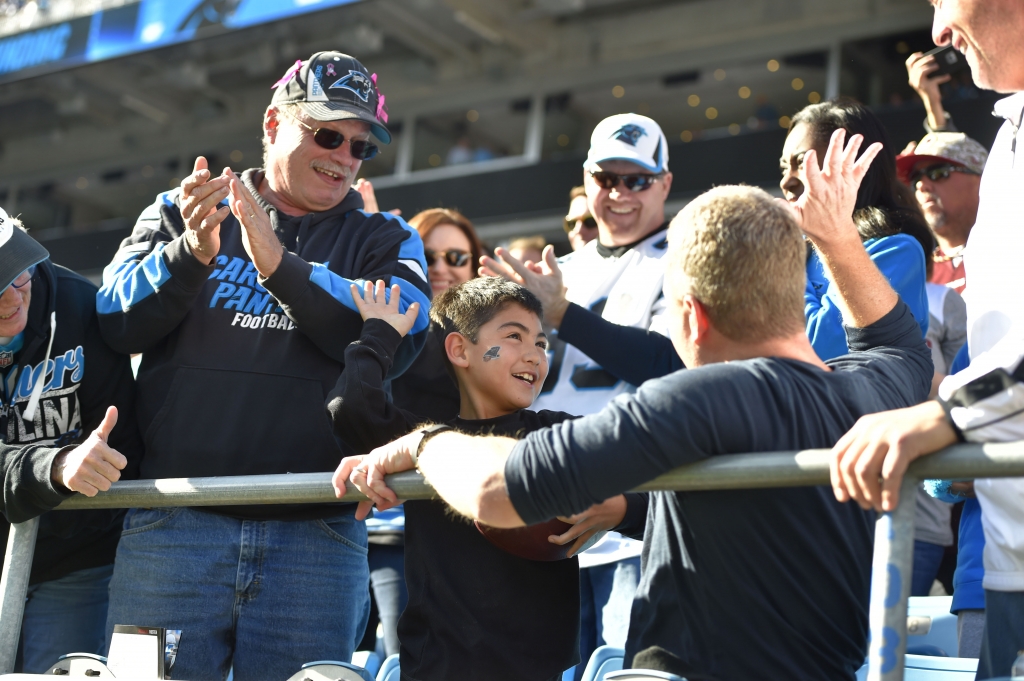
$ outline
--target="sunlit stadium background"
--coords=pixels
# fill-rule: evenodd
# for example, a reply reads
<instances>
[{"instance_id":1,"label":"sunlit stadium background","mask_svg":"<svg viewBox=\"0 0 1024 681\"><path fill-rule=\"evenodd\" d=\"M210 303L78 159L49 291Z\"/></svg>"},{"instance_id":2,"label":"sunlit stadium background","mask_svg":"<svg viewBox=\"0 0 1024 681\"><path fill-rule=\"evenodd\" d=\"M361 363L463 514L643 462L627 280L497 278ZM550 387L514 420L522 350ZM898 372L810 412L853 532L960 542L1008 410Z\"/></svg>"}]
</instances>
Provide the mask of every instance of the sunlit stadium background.
<instances>
[{"instance_id":1,"label":"sunlit stadium background","mask_svg":"<svg viewBox=\"0 0 1024 681\"><path fill-rule=\"evenodd\" d=\"M0 0L0 206L21 218L57 261L96 279L144 206L190 171L195 155L207 155L213 168L259 166L261 116L271 97L270 85L295 61L327 48L354 54L378 77L396 139L362 170L376 185L382 209L401 208L407 217L430 206L457 207L473 219L492 246L512 235L541 233L558 242L570 187L581 181L581 166L594 124L609 114L632 111L657 119L669 138L674 183L669 210L713 184L739 181L773 188L778 182L778 161L788 117L807 104L842 93L873 106L885 122L896 148L921 135L924 111L907 84L903 63L909 53L930 48L930 6L921 0L251 0ZM997 125L989 113L994 94L978 90L966 78L946 86L946 105L961 129L989 145Z\"/></svg>"}]
</instances>

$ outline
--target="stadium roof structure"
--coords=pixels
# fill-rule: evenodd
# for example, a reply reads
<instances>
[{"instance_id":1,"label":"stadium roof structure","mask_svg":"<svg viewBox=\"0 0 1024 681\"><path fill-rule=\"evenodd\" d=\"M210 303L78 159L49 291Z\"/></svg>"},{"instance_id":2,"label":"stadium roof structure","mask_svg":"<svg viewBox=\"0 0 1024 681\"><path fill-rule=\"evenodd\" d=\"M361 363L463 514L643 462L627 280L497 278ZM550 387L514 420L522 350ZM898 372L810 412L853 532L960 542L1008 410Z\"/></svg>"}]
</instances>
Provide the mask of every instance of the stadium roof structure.
<instances>
[{"instance_id":1,"label":"stadium roof structure","mask_svg":"<svg viewBox=\"0 0 1024 681\"><path fill-rule=\"evenodd\" d=\"M110 247L77 245L77 240L108 229L110 241L127 230L139 211L189 170L196 155L208 155L215 166L249 167L260 164L262 115L270 100L270 87L291 64L319 50L332 49L356 55L379 79L395 141L362 168L374 181L385 208L398 205L408 214L432 205L458 206L483 225L491 240L530 230L558 235L569 187L578 183L591 129L604 116L634 110L659 121L670 142L676 204L710 180L774 184L786 117L810 102L842 92L885 107L892 92L908 92L900 49L927 49L930 8L919 0L489 0L180 0L171 2L103 0L0 0L0 205L22 216L41 239L67 238L71 255ZM122 27L121 52L99 50L75 61L40 62L3 82L4 43L77 21L101 27L106 15L110 29ZM148 2L191 12L204 6L216 8L191 26L191 38L166 27L157 40ZM278 10L276 18L253 20L256 6ZM757 158L752 164L737 163L738 154ZM3 5L22 7L3 19Z\"/></svg>"}]
</instances>

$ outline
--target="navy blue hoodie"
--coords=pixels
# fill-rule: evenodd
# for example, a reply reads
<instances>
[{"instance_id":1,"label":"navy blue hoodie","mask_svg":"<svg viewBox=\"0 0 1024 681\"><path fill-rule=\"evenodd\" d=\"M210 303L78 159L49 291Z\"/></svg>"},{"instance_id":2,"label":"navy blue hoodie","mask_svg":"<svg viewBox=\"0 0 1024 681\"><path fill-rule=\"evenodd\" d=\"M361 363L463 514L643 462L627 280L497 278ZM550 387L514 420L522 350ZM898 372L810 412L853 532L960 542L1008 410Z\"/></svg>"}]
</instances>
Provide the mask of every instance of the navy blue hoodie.
<instances>
[{"instance_id":1,"label":"navy blue hoodie","mask_svg":"<svg viewBox=\"0 0 1024 681\"><path fill-rule=\"evenodd\" d=\"M208 267L198 262L185 242L180 188L161 195L142 215L106 270L97 303L102 334L115 350L144 353L138 376L138 418L146 449L139 470L142 478L226 476L333 471L349 450L334 435L323 402L343 371L345 347L358 338L363 324L351 298L350 283L381 279L401 285L401 311L415 301L422 305L415 326L402 344L393 377L406 369L422 347L428 326L429 286L421 239L401 218L385 213L364 213L361 196L354 189L333 209L298 217L285 215L263 200L257 191L263 171L249 170L242 175L243 182L269 215L276 234L287 251L277 270L267 279L260 277L243 247L241 225L229 215L220 226L220 252ZM208 509L238 517L294 519L326 516L340 512L337 504L311 507L255 506Z\"/></svg>"},{"instance_id":2,"label":"navy blue hoodie","mask_svg":"<svg viewBox=\"0 0 1024 681\"><path fill-rule=\"evenodd\" d=\"M134 414L134 385L128 356L115 353L101 339L95 312L96 287L84 278L47 260L37 266L22 345L2 384L0 467L3 477L3 512L6 520L17 523L41 515L30 583L54 580L75 571L112 564L121 532L122 509L45 512L73 494L51 479L53 460L61 451L80 442L99 426L108 406L118 407L118 421L107 442L129 460L121 479L136 477L141 446ZM46 381L33 419L23 417L37 380ZM49 357L46 351L51 334L51 313L55 313L56 331ZM6 544L9 525L1 523L0 540Z\"/></svg>"}]
</instances>

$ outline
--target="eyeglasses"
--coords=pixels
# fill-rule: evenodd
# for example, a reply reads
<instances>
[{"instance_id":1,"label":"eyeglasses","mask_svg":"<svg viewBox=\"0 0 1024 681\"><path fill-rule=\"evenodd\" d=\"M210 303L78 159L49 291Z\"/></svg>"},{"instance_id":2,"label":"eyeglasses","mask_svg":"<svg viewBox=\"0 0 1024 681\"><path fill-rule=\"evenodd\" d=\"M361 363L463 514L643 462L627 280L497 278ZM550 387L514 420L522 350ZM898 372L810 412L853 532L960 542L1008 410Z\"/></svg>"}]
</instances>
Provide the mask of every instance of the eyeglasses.
<instances>
[{"instance_id":1,"label":"eyeglasses","mask_svg":"<svg viewBox=\"0 0 1024 681\"><path fill-rule=\"evenodd\" d=\"M589 229L596 229L597 225L595 218L588 216L581 219L572 219L566 218L564 221L564 229L568 234L579 226Z\"/></svg>"},{"instance_id":2,"label":"eyeglasses","mask_svg":"<svg viewBox=\"0 0 1024 681\"><path fill-rule=\"evenodd\" d=\"M461 267L466 265L471 258L471 254L463 250L453 249L445 251L436 251L429 249L425 249L424 253L428 266L433 266L439 258L443 258L446 263L452 267Z\"/></svg>"},{"instance_id":3,"label":"eyeglasses","mask_svg":"<svg viewBox=\"0 0 1024 681\"><path fill-rule=\"evenodd\" d=\"M659 174L635 174L621 175L607 171L588 171L590 175L598 185L603 189L611 189L617 186L620 181L632 192L639 192L647 190L663 176Z\"/></svg>"},{"instance_id":4,"label":"eyeglasses","mask_svg":"<svg viewBox=\"0 0 1024 681\"><path fill-rule=\"evenodd\" d=\"M340 132L327 128L314 128L295 116L287 114L303 127L312 132L313 141L320 147L331 150L339 148L346 140L345 136ZM349 142L351 155L358 160L369 160L375 157L380 150L376 145L366 140L356 140L350 139Z\"/></svg>"},{"instance_id":5,"label":"eyeglasses","mask_svg":"<svg viewBox=\"0 0 1024 681\"><path fill-rule=\"evenodd\" d=\"M912 186L924 177L936 182L947 179L951 173L958 172L973 175L980 174L963 166L948 164L940 164L921 169L914 170L909 176L909 184Z\"/></svg>"},{"instance_id":6,"label":"eyeglasses","mask_svg":"<svg viewBox=\"0 0 1024 681\"><path fill-rule=\"evenodd\" d=\"M34 265L29 268L17 276L11 284L10 286L17 290L21 290L29 284L33 278L36 271L36 266ZM5 290L0 291L0 295L7 291Z\"/></svg>"}]
</instances>

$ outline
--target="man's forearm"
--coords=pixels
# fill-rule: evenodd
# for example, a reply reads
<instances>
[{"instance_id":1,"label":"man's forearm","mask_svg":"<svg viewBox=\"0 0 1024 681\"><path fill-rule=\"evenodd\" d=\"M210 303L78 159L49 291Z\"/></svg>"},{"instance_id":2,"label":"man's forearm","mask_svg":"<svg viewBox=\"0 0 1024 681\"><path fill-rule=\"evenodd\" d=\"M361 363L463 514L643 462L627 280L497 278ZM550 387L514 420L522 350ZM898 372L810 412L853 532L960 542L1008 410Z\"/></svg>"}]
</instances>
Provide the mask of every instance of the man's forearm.
<instances>
[{"instance_id":1,"label":"man's forearm","mask_svg":"<svg viewBox=\"0 0 1024 681\"><path fill-rule=\"evenodd\" d=\"M829 277L839 292L837 303L847 326L863 328L877 321L894 308L898 297L888 281L873 262L858 237L851 237L828 243L815 243Z\"/></svg>"},{"instance_id":2,"label":"man's forearm","mask_svg":"<svg viewBox=\"0 0 1024 681\"><path fill-rule=\"evenodd\" d=\"M456 512L495 527L517 527L525 525L512 505L505 486L504 471L505 463L516 441L511 438L472 436L456 433L443 433L431 438L425 445L419 457L418 468L437 492Z\"/></svg>"}]
</instances>

